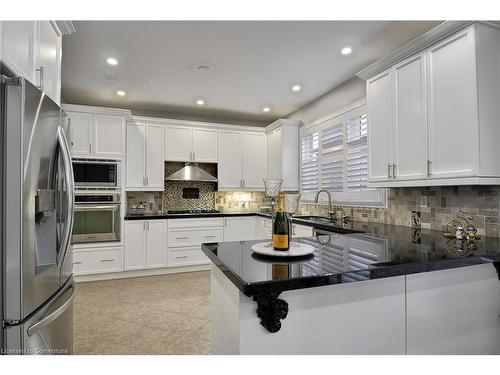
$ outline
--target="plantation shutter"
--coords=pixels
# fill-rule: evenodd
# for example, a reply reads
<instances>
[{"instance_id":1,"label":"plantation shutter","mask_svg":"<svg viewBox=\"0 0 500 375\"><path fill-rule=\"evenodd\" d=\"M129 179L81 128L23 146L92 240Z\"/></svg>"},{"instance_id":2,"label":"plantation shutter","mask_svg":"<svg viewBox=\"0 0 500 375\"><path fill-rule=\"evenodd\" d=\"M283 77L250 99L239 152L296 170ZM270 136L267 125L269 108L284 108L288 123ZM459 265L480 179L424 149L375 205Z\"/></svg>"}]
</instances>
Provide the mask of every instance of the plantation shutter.
<instances>
[{"instance_id":1,"label":"plantation shutter","mask_svg":"<svg viewBox=\"0 0 500 375\"><path fill-rule=\"evenodd\" d=\"M314 192L318 190L320 185L320 175L319 152L319 135L318 131L313 133L302 136L301 141L301 188L302 192Z\"/></svg>"}]
</instances>

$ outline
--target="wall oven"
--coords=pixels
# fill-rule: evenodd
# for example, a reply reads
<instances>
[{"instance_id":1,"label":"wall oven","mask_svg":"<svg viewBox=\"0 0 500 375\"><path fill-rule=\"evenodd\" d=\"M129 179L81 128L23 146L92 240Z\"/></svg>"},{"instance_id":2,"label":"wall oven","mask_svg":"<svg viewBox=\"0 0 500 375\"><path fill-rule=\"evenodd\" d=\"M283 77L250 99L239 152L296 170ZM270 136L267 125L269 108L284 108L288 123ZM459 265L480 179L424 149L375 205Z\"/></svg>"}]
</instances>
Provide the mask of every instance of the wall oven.
<instances>
[{"instance_id":1,"label":"wall oven","mask_svg":"<svg viewBox=\"0 0 500 375\"><path fill-rule=\"evenodd\" d=\"M74 223L72 237L73 243L87 243L96 242L121 241L121 193L112 191L77 191L75 193L75 206Z\"/></svg>"},{"instance_id":2,"label":"wall oven","mask_svg":"<svg viewBox=\"0 0 500 375\"><path fill-rule=\"evenodd\" d=\"M120 188L121 166L121 162L116 160L96 159L72 159L75 185L76 188Z\"/></svg>"}]
</instances>

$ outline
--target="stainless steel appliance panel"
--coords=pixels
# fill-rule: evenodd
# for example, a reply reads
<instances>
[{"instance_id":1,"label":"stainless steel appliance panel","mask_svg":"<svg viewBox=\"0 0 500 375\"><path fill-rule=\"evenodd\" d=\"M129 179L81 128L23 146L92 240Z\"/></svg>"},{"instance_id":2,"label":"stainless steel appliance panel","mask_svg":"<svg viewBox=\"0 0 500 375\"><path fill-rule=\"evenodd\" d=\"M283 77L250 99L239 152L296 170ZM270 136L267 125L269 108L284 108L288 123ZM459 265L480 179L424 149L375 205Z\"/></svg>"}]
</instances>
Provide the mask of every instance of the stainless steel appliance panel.
<instances>
[{"instance_id":1,"label":"stainless steel appliance panel","mask_svg":"<svg viewBox=\"0 0 500 375\"><path fill-rule=\"evenodd\" d=\"M10 219L6 222L4 267L5 277L5 319L11 321L21 321L53 295L68 279L61 277L61 269L69 249L69 243L73 218L73 190L72 167L60 107L25 79L18 78L16 83L6 84L5 110L5 192L8 199L5 205L5 215Z\"/></svg>"},{"instance_id":2,"label":"stainless steel appliance panel","mask_svg":"<svg viewBox=\"0 0 500 375\"><path fill-rule=\"evenodd\" d=\"M56 294L24 321L20 324L8 327L6 330L6 345L5 354L73 354L73 302L76 292L76 285L71 278Z\"/></svg>"}]
</instances>

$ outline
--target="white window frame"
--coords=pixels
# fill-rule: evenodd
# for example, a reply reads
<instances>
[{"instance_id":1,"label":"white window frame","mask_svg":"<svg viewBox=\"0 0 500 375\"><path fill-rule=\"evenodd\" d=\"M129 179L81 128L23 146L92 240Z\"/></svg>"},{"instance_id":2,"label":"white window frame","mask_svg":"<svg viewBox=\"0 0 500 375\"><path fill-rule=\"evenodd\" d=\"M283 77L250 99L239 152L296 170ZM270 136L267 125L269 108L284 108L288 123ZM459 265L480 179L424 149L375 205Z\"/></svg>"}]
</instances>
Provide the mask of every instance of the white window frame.
<instances>
[{"instance_id":1,"label":"white window frame","mask_svg":"<svg viewBox=\"0 0 500 375\"><path fill-rule=\"evenodd\" d=\"M321 133L323 129L332 125L332 123L345 123L350 119L367 112L366 99L363 99L339 111L326 116L308 124L303 125L300 129L299 145L300 159L299 161L300 179L302 179L302 137L317 132ZM330 191L332 198L332 202L338 205L342 205L366 207L387 207L387 198L386 189L380 188L367 188L361 191ZM307 202L313 202L314 198L316 192L302 192L302 180L300 182L302 201ZM319 203L324 204L328 201L326 195L321 193ZM320 140L319 165L322 160L321 147L321 138ZM344 176L348 173L344 165ZM370 130L370 124L368 118L368 133ZM344 157L346 152L344 145ZM343 144L346 145L346 139ZM319 176L320 181L322 176Z\"/></svg>"}]
</instances>

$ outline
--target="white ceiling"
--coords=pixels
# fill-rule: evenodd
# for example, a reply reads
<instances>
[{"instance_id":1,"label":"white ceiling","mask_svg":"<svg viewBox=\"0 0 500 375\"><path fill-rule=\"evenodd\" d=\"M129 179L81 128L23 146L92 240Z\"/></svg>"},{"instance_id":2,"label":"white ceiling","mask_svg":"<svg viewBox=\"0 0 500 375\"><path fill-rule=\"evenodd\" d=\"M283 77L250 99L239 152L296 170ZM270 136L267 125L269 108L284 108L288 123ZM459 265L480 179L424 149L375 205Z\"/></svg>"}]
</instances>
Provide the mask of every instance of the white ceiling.
<instances>
[{"instance_id":1,"label":"white ceiling","mask_svg":"<svg viewBox=\"0 0 500 375\"><path fill-rule=\"evenodd\" d=\"M172 113L224 120L254 121L262 124L287 115L348 79L363 68L440 23L431 21L247 21L82 21L74 23L77 32L63 38L62 94L65 101L71 103L129 108L142 114ZM197 72L193 67L201 64L211 65L213 69L208 75ZM339 51L347 44L355 49L351 56L342 56ZM119 64L113 67L106 64L106 58L111 56L118 58ZM302 85L302 91L295 93L290 90L294 83ZM115 94L118 89L126 90L127 95L121 98ZM205 101L205 106L199 107L194 103L199 97ZM269 113L262 113L263 105L272 108Z\"/></svg>"}]
</instances>

